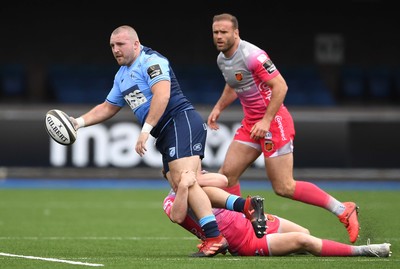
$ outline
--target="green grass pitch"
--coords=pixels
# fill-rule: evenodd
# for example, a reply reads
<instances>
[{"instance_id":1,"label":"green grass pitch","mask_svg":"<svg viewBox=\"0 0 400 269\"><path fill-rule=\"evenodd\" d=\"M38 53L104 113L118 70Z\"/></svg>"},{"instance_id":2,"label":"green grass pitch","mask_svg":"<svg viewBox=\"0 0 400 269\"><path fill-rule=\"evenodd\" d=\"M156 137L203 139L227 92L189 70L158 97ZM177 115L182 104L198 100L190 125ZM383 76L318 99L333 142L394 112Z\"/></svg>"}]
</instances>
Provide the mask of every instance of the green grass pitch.
<instances>
[{"instance_id":1,"label":"green grass pitch","mask_svg":"<svg viewBox=\"0 0 400 269\"><path fill-rule=\"evenodd\" d=\"M315 257L311 255L293 255L285 257L236 257L229 255L218 255L212 258L189 258L189 254L196 251L197 239L186 231L169 221L162 209L162 201L169 190L115 189L0 189L0 269L33 269L90 268L94 267L118 269L139 268L185 269L190 268L241 268L294 268L298 269L343 268L400 268L400 191L329 191L338 199L343 201L354 200L360 207L360 237L356 244L366 244L368 238L374 243L388 242L392 244L392 258L352 257ZM347 243L348 239L346 230L334 215L322 209L279 197L268 190L261 190L242 189L242 196L259 194L265 198L266 211L294 221L308 228L315 236Z\"/></svg>"}]
</instances>

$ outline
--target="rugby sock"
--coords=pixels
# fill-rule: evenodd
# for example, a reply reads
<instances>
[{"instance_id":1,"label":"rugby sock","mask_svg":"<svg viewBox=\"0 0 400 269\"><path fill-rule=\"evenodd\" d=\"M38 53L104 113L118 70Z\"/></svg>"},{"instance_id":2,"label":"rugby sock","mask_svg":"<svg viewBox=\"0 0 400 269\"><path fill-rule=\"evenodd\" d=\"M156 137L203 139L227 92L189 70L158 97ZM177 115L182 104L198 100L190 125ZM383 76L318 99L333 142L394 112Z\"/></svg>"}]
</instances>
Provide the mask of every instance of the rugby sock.
<instances>
[{"instance_id":1,"label":"rugby sock","mask_svg":"<svg viewBox=\"0 0 400 269\"><path fill-rule=\"evenodd\" d=\"M243 212L245 203L246 201L245 199L236 195L230 194L232 195L229 195L226 201L225 208L229 210L239 212Z\"/></svg>"},{"instance_id":2,"label":"rugby sock","mask_svg":"<svg viewBox=\"0 0 400 269\"><path fill-rule=\"evenodd\" d=\"M344 205L340 202L335 199L336 198L331 197L326 207L329 210L337 216L340 216L345 211L346 207L345 205Z\"/></svg>"},{"instance_id":3,"label":"rugby sock","mask_svg":"<svg viewBox=\"0 0 400 269\"><path fill-rule=\"evenodd\" d=\"M308 182L302 181L296 181L296 184L294 193L292 199L295 200L303 202L309 204L325 208L327 208L329 200L330 200L331 196L321 189L314 184Z\"/></svg>"},{"instance_id":4,"label":"rugby sock","mask_svg":"<svg viewBox=\"0 0 400 269\"><path fill-rule=\"evenodd\" d=\"M352 251L353 246L329 240L323 239L322 242L322 247L321 251L320 256L352 256L354 255Z\"/></svg>"},{"instance_id":5,"label":"rugby sock","mask_svg":"<svg viewBox=\"0 0 400 269\"><path fill-rule=\"evenodd\" d=\"M229 187L222 188L226 191L226 192L237 195L237 196L241 196L240 184L236 184L236 185Z\"/></svg>"},{"instance_id":6,"label":"rugby sock","mask_svg":"<svg viewBox=\"0 0 400 269\"><path fill-rule=\"evenodd\" d=\"M372 252L369 245L362 245L358 246L352 246L353 250L353 256L370 256L374 255L374 254L373 250Z\"/></svg>"},{"instance_id":7,"label":"rugby sock","mask_svg":"<svg viewBox=\"0 0 400 269\"><path fill-rule=\"evenodd\" d=\"M215 237L219 236L220 234L219 228L217 224L216 219L214 215L210 215L204 217L199 220L199 223L201 227L205 234L206 238Z\"/></svg>"}]
</instances>

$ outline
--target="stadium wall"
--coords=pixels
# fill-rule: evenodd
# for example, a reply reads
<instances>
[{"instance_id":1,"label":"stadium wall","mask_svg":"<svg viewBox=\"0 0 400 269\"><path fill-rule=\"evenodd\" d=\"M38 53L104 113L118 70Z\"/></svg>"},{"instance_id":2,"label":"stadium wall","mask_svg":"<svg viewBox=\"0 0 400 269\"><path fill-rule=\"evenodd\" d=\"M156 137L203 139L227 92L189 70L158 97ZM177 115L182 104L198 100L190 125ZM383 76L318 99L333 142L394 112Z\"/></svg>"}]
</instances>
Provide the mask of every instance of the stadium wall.
<instances>
[{"instance_id":1,"label":"stadium wall","mask_svg":"<svg viewBox=\"0 0 400 269\"><path fill-rule=\"evenodd\" d=\"M45 130L44 115L49 109L56 108L52 105L26 107L24 106L1 106L0 113L1 137L0 142L0 167L89 168L108 168L161 167L161 159L152 142L148 143L148 153L141 159L134 150L137 135L140 131L140 127L128 109L123 109L117 116L105 123L78 130L78 140L70 147L58 145L50 139ZM296 127L295 150L295 166L299 168L400 168L400 162L398 155L400 148L400 108L393 107L345 108L294 108L290 108L293 115ZM204 162L204 167L215 169L221 165L226 151L235 129L239 126L242 114L239 106L222 115L220 122L220 131L209 131ZM73 116L77 116L89 109L89 106L59 106L55 107ZM200 112L206 118L211 107L199 107ZM254 167L263 167L263 161L260 157L254 164Z\"/></svg>"}]
</instances>

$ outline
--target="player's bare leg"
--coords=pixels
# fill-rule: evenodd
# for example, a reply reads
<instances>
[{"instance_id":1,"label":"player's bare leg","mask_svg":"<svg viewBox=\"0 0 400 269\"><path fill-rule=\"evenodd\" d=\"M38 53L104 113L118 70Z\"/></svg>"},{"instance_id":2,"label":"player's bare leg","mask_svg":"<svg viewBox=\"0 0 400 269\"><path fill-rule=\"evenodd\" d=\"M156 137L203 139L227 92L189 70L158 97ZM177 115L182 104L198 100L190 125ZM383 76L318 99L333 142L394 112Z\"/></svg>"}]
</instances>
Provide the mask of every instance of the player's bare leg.
<instances>
[{"instance_id":1,"label":"player's bare leg","mask_svg":"<svg viewBox=\"0 0 400 269\"><path fill-rule=\"evenodd\" d=\"M343 203L337 200L314 184L310 182L302 181L295 181L293 177L293 153L289 153L281 156L269 158L265 158L265 163L267 171L267 174L271 182L274 192L278 195L312 205L324 208L335 214L344 225L349 235L350 242L353 243L358 239L359 230L358 215L358 206L352 202L347 202Z\"/></svg>"},{"instance_id":2,"label":"player's bare leg","mask_svg":"<svg viewBox=\"0 0 400 269\"><path fill-rule=\"evenodd\" d=\"M369 244L369 242L365 245L356 246L345 244L331 240L321 239L308 234L293 232L281 234L278 233L267 235L267 238L271 256L282 256L295 253L302 253L307 252L316 256L321 256L325 257L330 256L355 256L386 257L390 257L392 252L390 251L391 244L387 243L377 244Z\"/></svg>"},{"instance_id":3,"label":"player's bare leg","mask_svg":"<svg viewBox=\"0 0 400 269\"><path fill-rule=\"evenodd\" d=\"M225 175L228 179L228 186L225 190L229 192L240 196L240 185L239 179L246 169L260 156L261 152L256 149L242 143L233 140L228 149L224 162L218 172Z\"/></svg>"},{"instance_id":4,"label":"player's bare leg","mask_svg":"<svg viewBox=\"0 0 400 269\"><path fill-rule=\"evenodd\" d=\"M201 224L204 219L205 225L201 225L205 233L206 237L198 252L192 254L191 257L212 257L220 253L226 253L228 248L228 244L225 238L220 232L214 215L213 215L211 203L207 195L197 182L197 181L187 190L189 191L188 200L188 204L198 218ZM169 163L170 172L168 179L172 181L170 186L178 186L182 172L186 170L193 172L193 175L197 175L197 170L200 166L200 160L199 156L192 156L190 157L180 158Z\"/></svg>"}]
</instances>

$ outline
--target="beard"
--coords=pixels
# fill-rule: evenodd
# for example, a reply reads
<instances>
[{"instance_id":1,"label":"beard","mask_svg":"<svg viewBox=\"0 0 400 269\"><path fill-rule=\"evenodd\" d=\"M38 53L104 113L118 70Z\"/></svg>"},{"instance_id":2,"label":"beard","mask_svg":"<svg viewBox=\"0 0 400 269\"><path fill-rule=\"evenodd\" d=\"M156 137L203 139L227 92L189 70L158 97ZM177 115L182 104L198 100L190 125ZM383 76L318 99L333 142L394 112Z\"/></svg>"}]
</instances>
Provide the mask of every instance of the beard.
<instances>
[{"instance_id":1,"label":"beard","mask_svg":"<svg viewBox=\"0 0 400 269\"><path fill-rule=\"evenodd\" d=\"M217 51L224 53L228 52L229 51L233 48L234 44L234 39L233 41L229 40L228 40L222 44L220 42L219 44L215 41L214 43L216 47Z\"/></svg>"}]
</instances>

